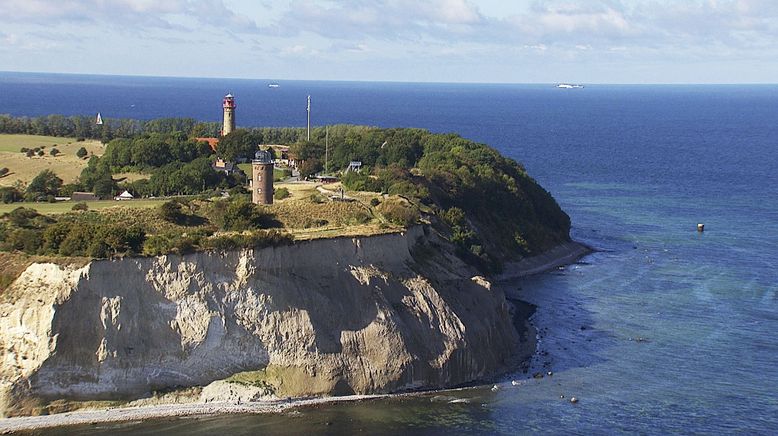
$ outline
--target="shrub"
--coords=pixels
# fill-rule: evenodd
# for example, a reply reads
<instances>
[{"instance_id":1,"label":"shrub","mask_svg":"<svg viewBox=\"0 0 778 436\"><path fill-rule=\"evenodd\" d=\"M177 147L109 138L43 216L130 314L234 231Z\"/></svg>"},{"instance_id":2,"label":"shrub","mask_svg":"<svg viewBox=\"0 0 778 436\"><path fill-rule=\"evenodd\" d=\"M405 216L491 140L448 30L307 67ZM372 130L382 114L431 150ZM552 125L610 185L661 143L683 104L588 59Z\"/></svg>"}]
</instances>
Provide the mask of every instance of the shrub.
<instances>
[{"instance_id":1,"label":"shrub","mask_svg":"<svg viewBox=\"0 0 778 436\"><path fill-rule=\"evenodd\" d=\"M327 199L321 194L317 192L316 193L312 193L309 198L312 203L317 204L322 204L327 202Z\"/></svg>"},{"instance_id":2,"label":"shrub","mask_svg":"<svg viewBox=\"0 0 778 436\"><path fill-rule=\"evenodd\" d=\"M87 211L89 208L87 203L85 202L80 202L75 204L74 204L71 209L71 210L76 211Z\"/></svg>"},{"instance_id":3,"label":"shrub","mask_svg":"<svg viewBox=\"0 0 778 436\"><path fill-rule=\"evenodd\" d=\"M386 219L394 224L405 226L409 226L414 224L419 220L420 216L419 211L411 205L398 200L386 201L380 205L377 209Z\"/></svg>"},{"instance_id":4,"label":"shrub","mask_svg":"<svg viewBox=\"0 0 778 436\"><path fill-rule=\"evenodd\" d=\"M5 238L6 249L23 251L28 254L36 254L43 244L42 231L24 228L20 228L13 231Z\"/></svg>"},{"instance_id":5,"label":"shrub","mask_svg":"<svg viewBox=\"0 0 778 436\"><path fill-rule=\"evenodd\" d=\"M303 222L303 228L313 228L327 226L325 225L329 224L328 220L324 219L316 219L308 217Z\"/></svg>"},{"instance_id":6,"label":"shrub","mask_svg":"<svg viewBox=\"0 0 778 436\"><path fill-rule=\"evenodd\" d=\"M28 153L26 152L30 151L30 149L26 147L21 147L20 152L23 153Z\"/></svg>"},{"instance_id":7,"label":"shrub","mask_svg":"<svg viewBox=\"0 0 778 436\"><path fill-rule=\"evenodd\" d=\"M254 231L235 234L213 236L204 240L203 243L205 248L217 250L227 251L245 248L263 248L273 246L287 245L293 242L293 237L286 233L275 230L258 230Z\"/></svg>"},{"instance_id":8,"label":"shrub","mask_svg":"<svg viewBox=\"0 0 778 436\"><path fill-rule=\"evenodd\" d=\"M35 210L30 208L18 207L8 213L7 217L12 224L17 227L30 227L33 225L30 221L41 215Z\"/></svg>"},{"instance_id":9,"label":"shrub","mask_svg":"<svg viewBox=\"0 0 778 436\"><path fill-rule=\"evenodd\" d=\"M145 237L145 231L137 225L126 227L122 225L109 225L107 226L102 226L96 236L95 241L99 242L100 249L113 254L126 254L141 253ZM100 256L94 254L90 254L95 257L107 257L106 255ZM98 252L103 253L103 251Z\"/></svg>"},{"instance_id":10,"label":"shrub","mask_svg":"<svg viewBox=\"0 0 778 436\"><path fill-rule=\"evenodd\" d=\"M85 256L95 234L95 230L92 225L79 223L71 226L70 231L63 241L60 243L59 250L59 254L65 256Z\"/></svg>"},{"instance_id":11,"label":"shrub","mask_svg":"<svg viewBox=\"0 0 778 436\"><path fill-rule=\"evenodd\" d=\"M43 249L48 253L55 254L59 252L59 249L62 243L71 232L72 223L66 222L57 222L47 227L43 233Z\"/></svg>"},{"instance_id":12,"label":"shrub","mask_svg":"<svg viewBox=\"0 0 778 436\"><path fill-rule=\"evenodd\" d=\"M364 210L360 210L355 212L355 213L348 217L347 222L348 225L360 225L365 224L371 221L372 217Z\"/></svg>"},{"instance_id":13,"label":"shrub","mask_svg":"<svg viewBox=\"0 0 778 436\"><path fill-rule=\"evenodd\" d=\"M158 213L161 218L166 221L173 223L179 224L185 221L186 216L182 211L182 207L181 203L175 200L171 200L164 203L158 207Z\"/></svg>"},{"instance_id":14,"label":"shrub","mask_svg":"<svg viewBox=\"0 0 778 436\"><path fill-rule=\"evenodd\" d=\"M370 201L370 205L373 207L375 207L382 203L381 202L378 198L372 198Z\"/></svg>"},{"instance_id":15,"label":"shrub","mask_svg":"<svg viewBox=\"0 0 778 436\"><path fill-rule=\"evenodd\" d=\"M43 154L45 154L43 150L39 150L37 153L38 156L41 157L45 155Z\"/></svg>"},{"instance_id":16,"label":"shrub","mask_svg":"<svg viewBox=\"0 0 778 436\"><path fill-rule=\"evenodd\" d=\"M52 148L49 153L50 153L51 156L57 156L55 155L59 154L59 150L56 148Z\"/></svg>"},{"instance_id":17,"label":"shrub","mask_svg":"<svg viewBox=\"0 0 778 436\"><path fill-rule=\"evenodd\" d=\"M288 189L284 187L275 190L274 195L274 199L279 200L281 200L289 197L290 193Z\"/></svg>"},{"instance_id":18,"label":"shrub","mask_svg":"<svg viewBox=\"0 0 778 436\"><path fill-rule=\"evenodd\" d=\"M0 168L0 177L4 176L10 172L10 170L6 167L2 167L4 168Z\"/></svg>"},{"instance_id":19,"label":"shrub","mask_svg":"<svg viewBox=\"0 0 778 436\"><path fill-rule=\"evenodd\" d=\"M25 153L26 157L31 158L35 153L31 150L27 150Z\"/></svg>"},{"instance_id":20,"label":"shrub","mask_svg":"<svg viewBox=\"0 0 778 436\"><path fill-rule=\"evenodd\" d=\"M0 199L3 203L7 204L19 201L21 201L23 197L21 193L15 188L11 187L2 187L0 190Z\"/></svg>"},{"instance_id":21,"label":"shrub","mask_svg":"<svg viewBox=\"0 0 778 436\"><path fill-rule=\"evenodd\" d=\"M172 252L174 244L173 243L172 238L166 235L153 235L148 237L144 243L142 253L148 256L153 256L164 255Z\"/></svg>"},{"instance_id":22,"label":"shrub","mask_svg":"<svg viewBox=\"0 0 778 436\"><path fill-rule=\"evenodd\" d=\"M76 155L76 156L80 158L84 158L88 153L85 147L81 147L77 150ZM78 141L83 141L83 138L79 138Z\"/></svg>"},{"instance_id":23,"label":"shrub","mask_svg":"<svg viewBox=\"0 0 778 436\"><path fill-rule=\"evenodd\" d=\"M230 200L221 200L214 203L213 208L213 217L214 221L222 230L231 231L242 231L259 227L265 216L255 205L246 198L241 196Z\"/></svg>"}]
</instances>

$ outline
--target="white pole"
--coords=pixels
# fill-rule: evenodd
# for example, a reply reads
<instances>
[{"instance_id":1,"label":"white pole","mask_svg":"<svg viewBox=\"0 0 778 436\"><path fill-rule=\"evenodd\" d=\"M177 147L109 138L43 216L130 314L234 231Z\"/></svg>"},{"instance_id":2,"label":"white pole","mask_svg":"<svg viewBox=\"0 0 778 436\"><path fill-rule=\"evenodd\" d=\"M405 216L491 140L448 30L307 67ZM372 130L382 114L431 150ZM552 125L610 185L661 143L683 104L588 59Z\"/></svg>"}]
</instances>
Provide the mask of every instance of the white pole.
<instances>
[{"instance_id":1,"label":"white pole","mask_svg":"<svg viewBox=\"0 0 778 436\"><path fill-rule=\"evenodd\" d=\"M311 102L311 97L310 94L307 98L307 141L310 141L310 122Z\"/></svg>"},{"instance_id":2,"label":"white pole","mask_svg":"<svg viewBox=\"0 0 778 436\"><path fill-rule=\"evenodd\" d=\"M328 176L329 175L328 164L328 126L325 126L325 172Z\"/></svg>"}]
</instances>

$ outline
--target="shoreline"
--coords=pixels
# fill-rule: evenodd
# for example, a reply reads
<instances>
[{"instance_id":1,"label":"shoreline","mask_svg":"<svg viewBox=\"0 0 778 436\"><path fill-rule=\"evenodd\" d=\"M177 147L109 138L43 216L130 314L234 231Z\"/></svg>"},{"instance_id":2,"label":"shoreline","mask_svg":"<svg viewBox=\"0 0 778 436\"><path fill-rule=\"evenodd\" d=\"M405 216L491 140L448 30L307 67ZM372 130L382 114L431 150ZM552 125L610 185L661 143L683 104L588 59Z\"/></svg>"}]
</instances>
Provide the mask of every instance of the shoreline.
<instances>
[{"instance_id":1,"label":"shoreline","mask_svg":"<svg viewBox=\"0 0 778 436\"><path fill-rule=\"evenodd\" d=\"M427 394L432 391L419 391L407 393L364 395L354 395L335 397L303 398L284 400L270 400L240 404L231 402L199 403L173 403L76 411L47 415L6 418L0 419L0 434L8 434L20 431L32 431L48 428L95 424L106 424L181 417L241 414L261 414L280 413L295 408L342 402L355 402ZM544 254L505 265L508 272L495 277L495 282L502 282L549 271L560 266L569 264L592 252L591 248L575 241L560 244ZM532 337L533 326L525 319L525 331L519 333ZM515 310L532 312L531 307L517 308L517 302L508 300ZM460 390L453 388L433 392L441 392Z\"/></svg>"},{"instance_id":2,"label":"shoreline","mask_svg":"<svg viewBox=\"0 0 778 436\"><path fill-rule=\"evenodd\" d=\"M225 402L203 403L174 403L155 405L122 407L103 409L75 411L49 415L6 418L0 419L0 434L8 434L20 431L29 431L57 427L96 424L104 424L140 421L151 419L176 418L198 416L242 414L260 414L279 413L295 408L342 402L355 402L373 400L409 394L378 394L374 395L355 395L336 397L306 398L286 400L272 400L243 403Z\"/></svg>"},{"instance_id":3,"label":"shoreline","mask_svg":"<svg viewBox=\"0 0 778 436\"><path fill-rule=\"evenodd\" d=\"M558 267L574 263L583 257L595 251L594 249L582 243L573 240L563 243L539 255L522 259L521 261L505 263L504 272L494 277L495 282L503 282L538 274L544 273Z\"/></svg>"}]
</instances>

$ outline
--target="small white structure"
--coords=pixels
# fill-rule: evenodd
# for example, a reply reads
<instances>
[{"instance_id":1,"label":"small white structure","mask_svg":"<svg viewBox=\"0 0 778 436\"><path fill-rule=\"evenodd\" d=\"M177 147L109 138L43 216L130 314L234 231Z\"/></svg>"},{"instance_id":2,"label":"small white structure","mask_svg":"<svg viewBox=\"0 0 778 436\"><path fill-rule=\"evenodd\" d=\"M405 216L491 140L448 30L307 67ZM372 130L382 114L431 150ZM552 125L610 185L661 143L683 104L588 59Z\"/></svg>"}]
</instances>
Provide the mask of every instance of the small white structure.
<instances>
[{"instance_id":1,"label":"small white structure","mask_svg":"<svg viewBox=\"0 0 778 436\"><path fill-rule=\"evenodd\" d=\"M349 164L348 169L347 167L346 172L350 172L353 171L358 173L361 172L362 165L362 161L351 161Z\"/></svg>"},{"instance_id":2,"label":"small white structure","mask_svg":"<svg viewBox=\"0 0 778 436\"><path fill-rule=\"evenodd\" d=\"M115 197L115 200L119 201L122 200L131 200L135 197L126 190L119 195L120 196Z\"/></svg>"}]
</instances>

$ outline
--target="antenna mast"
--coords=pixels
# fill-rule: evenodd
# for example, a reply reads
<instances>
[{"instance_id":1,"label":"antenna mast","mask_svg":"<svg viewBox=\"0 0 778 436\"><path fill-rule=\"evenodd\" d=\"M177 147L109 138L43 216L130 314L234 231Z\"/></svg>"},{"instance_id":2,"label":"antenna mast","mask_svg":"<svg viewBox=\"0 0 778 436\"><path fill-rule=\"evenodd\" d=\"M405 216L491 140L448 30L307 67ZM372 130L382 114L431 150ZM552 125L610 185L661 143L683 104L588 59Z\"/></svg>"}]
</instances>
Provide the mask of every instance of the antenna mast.
<instances>
[{"instance_id":1,"label":"antenna mast","mask_svg":"<svg viewBox=\"0 0 778 436\"><path fill-rule=\"evenodd\" d=\"M310 124L311 104L311 97L312 96L308 95L307 100L307 141L310 141Z\"/></svg>"},{"instance_id":2,"label":"antenna mast","mask_svg":"<svg viewBox=\"0 0 778 436\"><path fill-rule=\"evenodd\" d=\"M325 174L329 175L328 164L328 126L325 126Z\"/></svg>"}]
</instances>

